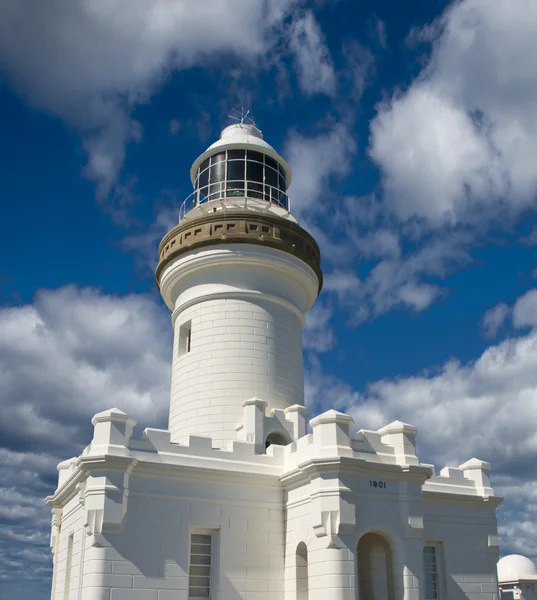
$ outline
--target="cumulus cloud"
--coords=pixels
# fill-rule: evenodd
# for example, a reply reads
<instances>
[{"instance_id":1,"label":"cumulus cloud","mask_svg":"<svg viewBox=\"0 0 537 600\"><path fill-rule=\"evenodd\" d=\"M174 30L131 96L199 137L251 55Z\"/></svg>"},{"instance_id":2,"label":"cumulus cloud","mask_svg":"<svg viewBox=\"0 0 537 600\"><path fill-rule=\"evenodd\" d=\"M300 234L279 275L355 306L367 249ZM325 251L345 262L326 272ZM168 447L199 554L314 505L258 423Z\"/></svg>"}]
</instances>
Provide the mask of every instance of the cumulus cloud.
<instances>
[{"instance_id":1,"label":"cumulus cloud","mask_svg":"<svg viewBox=\"0 0 537 600\"><path fill-rule=\"evenodd\" d=\"M350 322L356 324L375 318L395 308L402 307L418 313L426 309L437 299L443 296L445 291L437 281L446 277L453 269L460 268L471 260L467 250L468 242L464 234L434 238L404 255L389 255L376 263L361 280L357 286L357 276L353 273L336 270L333 275L327 275L328 291L336 292L341 304L351 313Z\"/></svg>"},{"instance_id":2,"label":"cumulus cloud","mask_svg":"<svg viewBox=\"0 0 537 600\"><path fill-rule=\"evenodd\" d=\"M301 216L307 209L312 208L322 211L322 206L313 206L327 188L332 177L341 177L349 172L356 147L355 142L349 129L342 123L338 123L327 132L316 135L303 135L295 131L290 133L285 144L285 153L293 170L293 181L290 191L292 202L292 211L295 216Z\"/></svg>"},{"instance_id":3,"label":"cumulus cloud","mask_svg":"<svg viewBox=\"0 0 537 600\"><path fill-rule=\"evenodd\" d=\"M484 331L485 336L491 338L495 337L498 331L508 317L510 312L510 309L508 305L504 303L500 303L487 311L483 317L481 324Z\"/></svg>"},{"instance_id":4,"label":"cumulus cloud","mask_svg":"<svg viewBox=\"0 0 537 600\"><path fill-rule=\"evenodd\" d=\"M167 405L169 356L167 352L172 333L164 311L160 311L152 300L143 296L129 296L122 298L105 296L94 290L79 290L73 286L54 291L39 292L33 305L3 309L0 313L0 359L3 375L0 385L0 435L10 444L25 444L37 450L57 443L62 445L76 433L78 423L110 405L111 397L126 411L133 410L143 419L162 420ZM52 435L58 425L62 425L62 439ZM161 379L160 389L155 390L155 381Z\"/></svg>"},{"instance_id":5,"label":"cumulus cloud","mask_svg":"<svg viewBox=\"0 0 537 600\"><path fill-rule=\"evenodd\" d=\"M379 107L378 115L371 125L370 154L382 169L388 206L402 221L416 216L432 227L482 219L484 208L489 218L500 214L515 217L525 208L534 205L537 188L537 176L531 160L537 149L537 123L535 119L537 88L537 65L532 59L537 49L537 5L531 0L464 0L451 5L441 19L425 32L433 44L430 60L419 77L406 92L395 94L391 101Z\"/></svg>"},{"instance_id":6,"label":"cumulus cloud","mask_svg":"<svg viewBox=\"0 0 537 600\"><path fill-rule=\"evenodd\" d=\"M148 296L136 295L121 297L106 296L96 290L71 286L54 291L39 291L33 304L0 309L0 440L0 554L4 559L0 567L1 586L15 597L21 597L22 586L35 592L32 597L41 598L50 585L50 552L48 546L50 511L42 499L54 490L57 480L56 463L79 453L91 438L91 415L115 405L132 414L144 425L165 426L169 397L172 330L167 312Z\"/></svg>"},{"instance_id":7,"label":"cumulus cloud","mask_svg":"<svg viewBox=\"0 0 537 600\"><path fill-rule=\"evenodd\" d=\"M281 26L289 26L291 50L296 53L304 81L313 86L311 71L321 68L323 87L330 88L329 60L319 27L310 11L293 16L302 0L220 0L209 5L183 0L130 0L126 17L124 3L114 0L76 0L43 4L38 0L2 0L0 26L0 71L7 75L15 89L33 105L56 115L82 134L84 147L88 154L87 174L96 181L102 196L110 190L124 161L126 142L141 139L141 127L132 116L133 109L152 95L172 71L188 68L233 53L247 61L257 61L282 38Z\"/></svg>"},{"instance_id":8,"label":"cumulus cloud","mask_svg":"<svg viewBox=\"0 0 537 600\"><path fill-rule=\"evenodd\" d=\"M312 309L306 315L305 326L303 336L303 348L306 350L311 350L315 352L325 352L333 348L336 342L336 338L330 322L333 316L333 312L330 306L322 303L318 300Z\"/></svg>"},{"instance_id":9,"label":"cumulus cloud","mask_svg":"<svg viewBox=\"0 0 537 600\"><path fill-rule=\"evenodd\" d=\"M524 327L537 327L537 289L532 289L517 300L513 308L513 322L514 326L519 328Z\"/></svg>"}]
</instances>

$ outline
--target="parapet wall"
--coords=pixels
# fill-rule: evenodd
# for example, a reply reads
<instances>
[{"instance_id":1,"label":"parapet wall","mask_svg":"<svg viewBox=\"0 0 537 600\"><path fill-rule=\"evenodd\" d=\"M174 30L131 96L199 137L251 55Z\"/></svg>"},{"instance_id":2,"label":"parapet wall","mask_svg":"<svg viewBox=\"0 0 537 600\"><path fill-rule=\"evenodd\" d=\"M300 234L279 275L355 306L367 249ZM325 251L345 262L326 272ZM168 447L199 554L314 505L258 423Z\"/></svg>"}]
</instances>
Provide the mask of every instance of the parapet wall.
<instances>
[{"instance_id":1,"label":"parapet wall","mask_svg":"<svg viewBox=\"0 0 537 600\"><path fill-rule=\"evenodd\" d=\"M307 411L302 405L295 405L283 410L267 410L267 404L263 399L253 398L243 403L243 420L237 427L237 440L229 443L224 449L214 448L212 438L189 435L183 444L171 443L169 431L150 428L145 429L140 440L133 438L134 419L117 409L102 412L93 417L94 437L80 457L67 460L58 465L59 477L57 494L65 487L73 483L94 459L109 461L114 457L139 470L143 464L157 471L162 468L178 467L235 471L279 478L297 469L300 464L311 459L344 459L348 462L372 468L384 466L407 471L415 467L424 474L423 492L428 493L490 497L494 494L490 484L490 464L474 458L456 468L446 467L436 475L433 466L421 463L416 454L416 427L396 421L376 431L360 430L352 437L353 418L332 409L308 422L313 433L307 433ZM279 443L266 444L275 435Z\"/></svg>"}]
</instances>

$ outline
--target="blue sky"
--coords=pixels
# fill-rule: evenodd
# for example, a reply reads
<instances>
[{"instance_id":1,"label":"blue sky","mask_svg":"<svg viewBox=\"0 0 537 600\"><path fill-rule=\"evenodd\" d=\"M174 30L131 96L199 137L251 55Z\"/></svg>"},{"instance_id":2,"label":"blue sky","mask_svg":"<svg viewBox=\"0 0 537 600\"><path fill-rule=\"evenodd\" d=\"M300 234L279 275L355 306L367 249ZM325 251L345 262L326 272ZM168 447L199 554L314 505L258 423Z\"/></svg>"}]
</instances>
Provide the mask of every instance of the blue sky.
<instances>
[{"instance_id":1,"label":"blue sky","mask_svg":"<svg viewBox=\"0 0 537 600\"><path fill-rule=\"evenodd\" d=\"M0 0L0 197L3 205L0 226L0 587L9 597L47 599L50 590L49 513L42 499L55 489L56 463L78 453L90 439L92 414L114 405L133 414L142 426L166 426L172 335L168 312L154 288L153 274L158 240L178 219L178 207L191 190L188 174L191 163L218 136L232 107L248 106L266 138L293 167L292 211L321 244L325 289L308 317L304 336L307 398L312 415L333 406L354 416L357 428L376 428L397 418L418 426L421 460L454 467L473 456L492 462L494 488L507 499L499 511L502 553L519 552L536 558L537 348L537 83L537 5L534 0L388 1L214 0L193 5L185 0L129 0L73 0L67 4Z\"/></svg>"}]
</instances>

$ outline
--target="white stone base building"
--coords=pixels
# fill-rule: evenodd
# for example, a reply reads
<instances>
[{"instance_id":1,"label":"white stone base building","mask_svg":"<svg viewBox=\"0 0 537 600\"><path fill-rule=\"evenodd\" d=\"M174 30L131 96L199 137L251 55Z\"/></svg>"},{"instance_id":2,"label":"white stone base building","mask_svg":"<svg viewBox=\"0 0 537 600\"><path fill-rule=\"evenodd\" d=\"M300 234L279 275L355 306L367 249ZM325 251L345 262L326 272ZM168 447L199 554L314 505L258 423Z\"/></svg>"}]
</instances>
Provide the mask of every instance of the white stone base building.
<instances>
[{"instance_id":1,"label":"white stone base building","mask_svg":"<svg viewBox=\"0 0 537 600\"><path fill-rule=\"evenodd\" d=\"M500 502L489 485L489 464L475 459L435 475L433 466L421 463L416 455L416 428L397 421L377 431L360 430L355 434L351 417L331 410L308 421L304 401L301 333L305 316L322 286L318 247L290 214L286 192L291 176L289 168L253 125L233 125L193 164L194 206L160 244L157 281L175 327L169 430L145 429L141 439L132 438L134 419L116 408L94 416L94 437L82 455L59 464L59 488L48 500L53 512L51 546L55 557L51 600L277 600L499 600L497 573L498 545L495 511Z\"/></svg>"}]
</instances>

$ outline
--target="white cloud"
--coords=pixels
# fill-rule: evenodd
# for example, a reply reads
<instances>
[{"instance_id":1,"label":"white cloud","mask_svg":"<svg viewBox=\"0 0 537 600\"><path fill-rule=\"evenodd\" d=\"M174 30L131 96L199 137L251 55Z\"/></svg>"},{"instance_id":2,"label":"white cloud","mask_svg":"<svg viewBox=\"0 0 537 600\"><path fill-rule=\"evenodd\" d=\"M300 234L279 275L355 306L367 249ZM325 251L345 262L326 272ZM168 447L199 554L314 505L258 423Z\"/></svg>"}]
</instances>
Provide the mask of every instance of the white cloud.
<instances>
[{"instance_id":1,"label":"white cloud","mask_svg":"<svg viewBox=\"0 0 537 600\"><path fill-rule=\"evenodd\" d=\"M371 78L374 71L375 61L373 53L369 49L364 47L355 40L344 42L342 52L346 62L346 67L341 74L342 82L348 82L348 88L345 93L350 97L347 100L355 103L360 100Z\"/></svg>"},{"instance_id":2,"label":"white cloud","mask_svg":"<svg viewBox=\"0 0 537 600\"><path fill-rule=\"evenodd\" d=\"M487 311L483 317L481 323L486 337L494 338L499 330L509 316L510 310L509 306L504 303L500 303Z\"/></svg>"},{"instance_id":3,"label":"white cloud","mask_svg":"<svg viewBox=\"0 0 537 600\"><path fill-rule=\"evenodd\" d=\"M325 44L321 29L311 10L306 10L301 15L293 21L289 29L289 45L294 55L299 83L302 90L309 94L321 92L330 95L334 94L336 87L336 80L334 66L328 49Z\"/></svg>"},{"instance_id":4,"label":"white cloud","mask_svg":"<svg viewBox=\"0 0 537 600\"><path fill-rule=\"evenodd\" d=\"M368 259L373 258L399 258L401 255L401 249L399 237L397 232L386 229L377 229L361 235L353 228L349 227L348 234L350 239L356 247L361 257Z\"/></svg>"},{"instance_id":5,"label":"white cloud","mask_svg":"<svg viewBox=\"0 0 537 600\"><path fill-rule=\"evenodd\" d=\"M170 358L168 354L172 331L165 313L147 296L111 297L90 289L80 290L71 286L59 290L38 292L34 305L2 309L0 313L0 368L3 374L0 384L0 430L7 447L48 449L74 442L81 422L86 424L94 413L114 405L137 414L143 420L163 422L167 408Z\"/></svg>"},{"instance_id":6,"label":"white cloud","mask_svg":"<svg viewBox=\"0 0 537 600\"><path fill-rule=\"evenodd\" d=\"M517 300L513 308L513 322L514 326L519 328L524 327L537 327L537 289L532 289Z\"/></svg>"},{"instance_id":7,"label":"white cloud","mask_svg":"<svg viewBox=\"0 0 537 600\"><path fill-rule=\"evenodd\" d=\"M531 158L537 150L537 123L534 117L537 104L537 65L532 58L537 51L537 4L531 0L464 0L451 5L438 23L427 30L428 37L434 40L431 58L421 75L406 92L395 96L390 103L381 106L371 128L371 155L382 168L388 204L401 220L416 216L424 219L429 226L436 227L448 222L482 220L484 208L490 217L502 214L515 217L525 208L533 204L537 193L537 177Z\"/></svg>"},{"instance_id":8,"label":"white cloud","mask_svg":"<svg viewBox=\"0 0 537 600\"><path fill-rule=\"evenodd\" d=\"M340 296L344 297L348 292L359 289L361 284L360 280L356 274L352 272L334 271L329 273L324 277L323 286L323 290L333 292Z\"/></svg>"},{"instance_id":9,"label":"white cloud","mask_svg":"<svg viewBox=\"0 0 537 600\"><path fill-rule=\"evenodd\" d=\"M340 123L333 126L329 132L312 136L302 135L294 131L290 133L285 145L285 153L293 170L293 181L290 189L291 201L291 210L295 216L300 216L306 210L311 208L321 212L325 207L316 204L328 186L331 177L348 174L355 151L355 143L351 133L345 125Z\"/></svg>"},{"instance_id":10,"label":"white cloud","mask_svg":"<svg viewBox=\"0 0 537 600\"><path fill-rule=\"evenodd\" d=\"M157 249L158 245L166 233L179 223L179 210L180 202L172 191L167 191L163 194L167 196L166 206L158 211L154 220L150 225L144 224L143 231L130 234L122 239L121 245L127 251L132 252L143 270L153 274L158 262Z\"/></svg>"},{"instance_id":11,"label":"white cloud","mask_svg":"<svg viewBox=\"0 0 537 600\"><path fill-rule=\"evenodd\" d=\"M300 0L257 1L245 0L219 0L209 3L193 3L186 0L129 0L127 17L124 3L117 0L73 0L65 2L2 0L0 26L0 66L17 90L32 104L57 115L82 133L88 157L87 173L98 182L102 194L107 193L123 163L126 143L141 136L140 126L130 116L132 108L147 99L159 86L171 71L201 64L221 53L235 52L245 60L258 58L278 40L277 28ZM315 40L309 41L313 53Z\"/></svg>"},{"instance_id":12,"label":"white cloud","mask_svg":"<svg viewBox=\"0 0 537 600\"><path fill-rule=\"evenodd\" d=\"M370 151L372 156L383 168L385 175L384 183L389 206L402 221L414 216L423 217L433 224L440 225L446 220L455 221L465 208L467 191L480 197L492 190L488 184L486 168L491 160L486 142L476 132L470 118L447 98L443 97L428 85L416 85L408 95L393 100L389 108L381 111L371 125L372 143Z\"/></svg>"},{"instance_id":13,"label":"white cloud","mask_svg":"<svg viewBox=\"0 0 537 600\"><path fill-rule=\"evenodd\" d=\"M325 352L332 349L336 342L336 338L330 323L333 313L330 307L318 300L310 311L306 315L305 326L303 336L303 349L318 352Z\"/></svg>"},{"instance_id":14,"label":"white cloud","mask_svg":"<svg viewBox=\"0 0 537 600\"><path fill-rule=\"evenodd\" d=\"M468 244L465 235L453 235L442 237L436 237L404 255L400 256L396 253L377 262L361 280L361 285L348 285L337 289L340 301L351 313L351 323L356 324L379 316L397 307L402 307L417 312L423 311L444 294L443 288L437 284L437 280L444 277L454 269L468 263L470 259L466 249ZM329 286L331 280L328 275Z\"/></svg>"}]
</instances>

